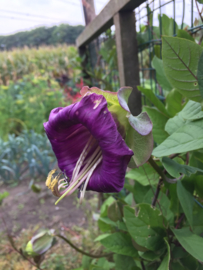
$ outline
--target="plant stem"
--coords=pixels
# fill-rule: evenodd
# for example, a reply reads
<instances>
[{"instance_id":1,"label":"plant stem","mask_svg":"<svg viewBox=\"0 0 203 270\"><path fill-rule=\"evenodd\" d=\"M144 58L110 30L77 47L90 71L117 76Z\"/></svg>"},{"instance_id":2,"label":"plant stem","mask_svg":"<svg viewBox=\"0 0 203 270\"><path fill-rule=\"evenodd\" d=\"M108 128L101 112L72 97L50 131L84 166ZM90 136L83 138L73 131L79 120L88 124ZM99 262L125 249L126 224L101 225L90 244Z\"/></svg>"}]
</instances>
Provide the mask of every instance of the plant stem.
<instances>
[{"instance_id":1,"label":"plant stem","mask_svg":"<svg viewBox=\"0 0 203 270\"><path fill-rule=\"evenodd\" d=\"M39 268L41 267L37 265L31 261L28 257L24 255L22 250L18 250L15 245L13 239L11 235L7 235L8 238L11 245L16 252L22 256L25 260L29 261L29 263L37 268L37 269L42 270L42 268Z\"/></svg>"},{"instance_id":2,"label":"plant stem","mask_svg":"<svg viewBox=\"0 0 203 270\"><path fill-rule=\"evenodd\" d=\"M85 252L74 245L71 241L59 234L56 234L58 235L54 235L62 239L67 243L78 252L89 257L96 258L108 257L109 256L113 254L114 253L109 253L100 255L96 255L88 253Z\"/></svg>"},{"instance_id":3,"label":"plant stem","mask_svg":"<svg viewBox=\"0 0 203 270\"><path fill-rule=\"evenodd\" d=\"M158 183L156 191L152 202L152 203L153 208L156 204L159 194L161 185L163 181L163 180L167 180L165 178L164 172L161 169L153 159L152 157L152 155L148 161L150 164L156 171L160 176L159 183Z\"/></svg>"},{"instance_id":4,"label":"plant stem","mask_svg":"<svg viewBox=\"0 0 203 270\"><path fill-rule=\"evenodd\" d=\"M37 269L41 270L43 269L39 268L41 267L35 264L28 258L24 255L22 250L20 249L19 251L15 245L15 243L12 236L10 235L8 230L7 225L3 217L2 216L2 220L6 229L7 237L13 249L18 253L26 260L30 262L30 264L31 264L37 268Z\"/></svg>"},{"instance_id":5,"label":"plant stem","mask_svg":"<svg viewBox=\"0 0 203 270\"><path fill-rule=\"evenodd\" d=\"M142 260L141 261L142 270L145 270L145 266Z\"/></svg>"},{"instance_id":6,"label":"plant stem","mask_svg":"<svg viewBox=\"0 0 203 270\"><path fill-rule=\"evenodd\" d=\"M165 176L162 170L161 169L153 159L152 156L151 156L148 161L150 164L154 169L160 176L163 180L165 180Z\"/></svg>"},{"instance_id":7,"label":"plant stem","mask_svg":"<svg viewBox=\"0 0 203 270\"><path fill-rule=\"evenodd\" d=\"M203 22L203 18L199 9L199 7L197 3L197 0L195 0L196 6L200 17L202 22Z\"/></svg>"},{"instance_id":8,"label":"plant stem","mask_svg":"<svg viewBox=\"0 0 203 270\"><path fill-rule=\"evenodd\" d=\"M153 200L151 205L154 207L156 204L159 194L161 188L160 188L162 183L162 179L160 179L158 184L157 187Z\"/></svg>"},{"instance_id":9,"label":"plant stem","mask_svg":"<svg viewBox=\"0 0 203 270\"><path fill-rule=\"evenodd\" d=\"M179 219L175 228L178 229L182 220L183 220L184 216L185 216L184 213L183 213Z\"/></svg>"}]
</instances>

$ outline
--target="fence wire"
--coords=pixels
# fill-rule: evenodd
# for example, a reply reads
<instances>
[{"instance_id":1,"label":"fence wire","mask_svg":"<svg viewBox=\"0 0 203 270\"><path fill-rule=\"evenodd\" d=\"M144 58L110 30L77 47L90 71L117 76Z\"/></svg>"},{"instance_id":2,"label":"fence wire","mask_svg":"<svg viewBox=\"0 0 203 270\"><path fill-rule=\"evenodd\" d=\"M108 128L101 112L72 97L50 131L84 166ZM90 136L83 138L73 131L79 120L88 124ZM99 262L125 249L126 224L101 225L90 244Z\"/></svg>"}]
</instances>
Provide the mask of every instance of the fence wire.
<instances>
[{"instance_id":1,"label":"fence wire","mask_svg":"<svg viewBox=\"0 0 203 270\"><path fill-rule=\"evenodd\" d=\"M102 34L95 40L89 44L88 49L90 61L90 68L91 72L90 76L92 81L92 85L94 85L100 88L105 90L116 91L118 90L120 86L119 81L119 77L117 64L117 60L115 40L115 36L113 31L110 29Z\"/></svg>"},{"instance_id":2,"label":"fence wire","mask_svg":"<svg viewBox=\"0 0 203 270\"><path fill-rule=\"evenodd\" d=\"M148 0L135 9L136 27L138 47L138 53L140 73L140 84L145 88L151 89L161 101L165 99L165 92L157 82L155 69L153 67L153 59L155 55L162 59L162 35L173 36L177 36L179 28L186 31L201 45L203 42L203 5L196 0ZM90 68L91 72L92 84L106 90L116 91L120 88L119 81L119 76L117 62L114 27L113 27L101 35L94 41L89 44ZM143 102L145 105L145 101L143 97Z\"/></svg>"},{"instance_id":3,"label":"fence wire","mask_svg":"<svg viewBox=\"0 0 203 270\"><path fill-rule=\"evenodd\" d=\"M162 35L177 36L179 29L186 30L201 45L203 38L203 5L195 0L154 0L150 1L148 0L135 9L136 25L137 36L139 56L140 76L140 83L143 87L152 89L161 100L165 98L165 94L164 91L157 82L156 77L156 72L153 66L152 60L155 55L162 59L162 42L161 37Z\"/></svg>"}]
</instances>

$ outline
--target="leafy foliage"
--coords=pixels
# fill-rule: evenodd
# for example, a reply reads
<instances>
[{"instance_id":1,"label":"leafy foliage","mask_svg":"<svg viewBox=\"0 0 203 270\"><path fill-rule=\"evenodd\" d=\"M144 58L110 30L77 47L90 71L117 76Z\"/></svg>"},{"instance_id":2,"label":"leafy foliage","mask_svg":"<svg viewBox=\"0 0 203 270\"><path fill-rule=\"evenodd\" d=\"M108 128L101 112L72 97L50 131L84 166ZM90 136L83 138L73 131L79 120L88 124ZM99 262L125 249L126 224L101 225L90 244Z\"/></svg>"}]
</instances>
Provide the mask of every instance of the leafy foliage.
<instances>
[{"instance_id":1,"label":"leafy foliage","mask_svg":"<svg viewBox=\"0 0 203 270\"><path fill-rule=\"evenodd\" d=\"M50 78L54 78L59 79L66 82L67 78L71 78L75 76L74 68L78 69L77 68L76 64L79 60L76 47L64 45L60 45L55 47L47 46L40 47L39 49L26 47L21 49L15 49L11 51L7 52L7 51L0 52L0 67L1 79L0 83L3 84L8 85L9 81L15 81L21 78L25 75L34 73L36 75L45 75Z\"/></svg>"},{"instance_id":2,"label":"leafy foliage","mask_svg":"<svg viewBox=\"0 0 203 270\"><path fill-rule=\"evenodd\" d=\"M8 141L4 142L3 140L0 140L0 180L7 183L12 183L15 181L19 181L25 178L35 179L42 175L46 176L50 170L50 166L54 159L50 144L46 137L35 133L33 131L29 132L24 131L20 136L16 137L13 135L8 135Z\"/></svg>"},{"instance_id":3,"label":"leafy foliage","mask_svg":"<svg viewBox=\"0 0 203 270\"><path fill-rule=\"evenodd\" d=\"M23 47L27 46L32 47L36 47L46 45L55 45L64 43L71 44L75 44L75 41L78 36L82 31L85 27L81 25L76 26L72 26L67 24L62 24L60 25L47 28L45 27L40 27L30 31L20 32L17 33L12 35L6 36L0 36L0 44L2 49L10 50L17 47Z\"/></svg>"},{"instance_id":4,"label":"leafy foliage","mask_svg":"<svg viewBox=\"0 0 203 270\"><path fill-rule=\"evenodd\" d=\"M43 127L42 123L47 121L50 112L53 108L65 105L63 92L59 88L58 83L52 80L49 80L45 77L41 77L27 76L22 80L17 83L12 83L8 86L0 86L0 97L1 101L0 106L1 115L0 116L1 128L0 133L0 137L6 139L9 134L14 134L19 135L23 129L34 130L38 133L43 133Z\"/></svg>"},{"instance_id":5,"label":"leafy foliage","mask_svg":"<svg viewBox=\"0 0 203 270\"><path fill-rule=\"evenodd\" d=\"M153 124L152 134L155 142L153 156L143 166L128 171L126 175L126 182L124 187L128 194L121 192L113 197L108 197L102 206L98 224L100 229L104 234L97 238L104 247L114 252L115 269L156 269L160 270L189 269L201 269L203 260L202 250L203 246L202 238L203 228L203 222L202 218L203 212L203 143L202 139L203 129L203 114L201 93L202 75L202 49L187 32L183 30L179 31L173 20L164 15L162 17L163 27L162 31L166 36L162 36L163 46L163 61L157 53L152 63L156 71L158 84L163 88L165 96L161 101L152 89L137 86L147 100L147 106L143 106L143 112L147 112ZM172 37L175 24L177 37ZM145 38L144 31L139 37ZM133 249L138 252L133 254ZM152 30L156 32L156 26Z\"/></svg>"},{"instance_id":6,"label":"leafy foliage","mask_svg":"<svg viewBox=\"0 0 203 270\"><path fill-rule=\"evenodd\" d=\"M153 89L137 86L147 100L147 106L143 106L143 113L136 120L129 117L130 124L135 128L137 133L127 134L127 139L130 145L136 153L135 163L143 166L127 171L124 189L118 194L105 195L106 200L103 201L98 218L98 227L102 234L94 240L99 243L108 251L114 253L98 259L91 259L87 254L83 257L81 269L112 269L147 270L202 269L203 257L203 240L202 236L203 230L203 136L202 83L202 46L196 43L196 37L192 37L184 30L179 31L178 26L175 21L163 14L159 19L161 26L163 47L162 52L163 60L161 57L159 44L155 50L156 56L153 60L153 66L156 71L158 84L162 87L165 96L162 100L154 93ZM113 71L116 65L114 39L102 47L100 52L103 60L108 62ZM152 132L147 133L145 140L145 148L135 142L143 130L139 120L148 113L153 124ZM154 34L150 28L153 17L149 14L149 25L143 27L137 37L139 42L147 41L155 34L158 38L162 38L158 27L153 27ZM101 67L97 66L93 71L87 70L89 75L96 81L104 84L104 88L108 88L108 80ZM40 156L33 143L22 161L32 165L33 159ZM145 164L140 163L139 156L143 161L149 147L154 147L152 155ZM9 166L9 162L2 165L7 177L13 173L15 167ZM13 159L21 161L17 151L12 152L11 165ZM21 148L20 138L9 137L9 140L16 140ZM128 95L123 100L122 106L126 108ZM154 145L148 143L154 134ZM36 145L44 154L44 147ZM51 152L47 152L43 157L51 156ZM9 159L9 154L5 151L4 155ZM110 48L112 53L108 52L106 48ZM51 164L48 159L46 164ZM112 86L110 90L115 90Z\"/></svg>"}]
</instances>

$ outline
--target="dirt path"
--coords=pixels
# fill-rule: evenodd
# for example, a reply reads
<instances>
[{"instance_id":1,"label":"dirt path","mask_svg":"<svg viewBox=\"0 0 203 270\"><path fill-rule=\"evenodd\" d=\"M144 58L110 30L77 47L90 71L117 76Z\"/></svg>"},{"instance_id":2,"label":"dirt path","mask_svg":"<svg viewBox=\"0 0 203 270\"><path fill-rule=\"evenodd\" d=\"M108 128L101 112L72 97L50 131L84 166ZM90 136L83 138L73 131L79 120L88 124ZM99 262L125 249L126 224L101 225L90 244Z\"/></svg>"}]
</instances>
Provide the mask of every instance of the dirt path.
<instances>
[{"instance_id":1,"label":"dirt path","mask_svg":"<svg viewBox=\"0 0 203 270\"><path fill-rule=\"evenodd\" d=\"M64 198L56 207L54 203L58 199L52 195L51 191L47 189L43 183L39 183L42 189L40 193L37 194L30 190L28 192L28 187L29 183L26 181L24 181L16 187L1 186L0 188L1 192L8 191L10 195L6 198L4 200L0 210L1 210L0 215L4 217L8 228L15 233L19 233L22 229L26 229L31 226L33 227L37 224L41 224L39 225L46 228L53 228L60 229L63 225L68 228L70 228L74 225L77 225L79 227L84 227L87 223L84 212L81 207L77 207L76 203L75 194L69 197ZM4 230L3 222L0 219L0 231Z\"/></svg>"}]
</instances>

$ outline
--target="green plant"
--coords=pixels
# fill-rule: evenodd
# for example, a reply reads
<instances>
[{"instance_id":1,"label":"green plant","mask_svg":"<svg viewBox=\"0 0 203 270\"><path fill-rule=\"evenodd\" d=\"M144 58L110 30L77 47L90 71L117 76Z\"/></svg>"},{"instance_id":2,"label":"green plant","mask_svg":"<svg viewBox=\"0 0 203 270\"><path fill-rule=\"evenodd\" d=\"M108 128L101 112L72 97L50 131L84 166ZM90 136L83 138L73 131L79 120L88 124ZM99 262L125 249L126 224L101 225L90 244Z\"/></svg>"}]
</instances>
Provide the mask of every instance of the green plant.
<instances>
[{"instance_id":1,"label":"green plant","mask_svg":"<svg viewBox=\"0 0 203 270\"><path fill-rule=\"evenodd\" d=\"M54 160L53 153L50 145L46 137L35 133L32 131L24 131L17 137L14 135L9 135L7 143L0 139L0 150L1 148L0 157L0 178L3 182L10 183L21 180L28 177L31 179L35 179L42 175L46 176L50 170L50 165Z\"/></svg>"},{"instance_id":2,"label":"green plant","mask_svg":"<svg viewBox=\"0 0 203 270\"><path fill-rule=\"evenodd\" d=\"M38 133L43 133L43 127L42 123L47 121L48 116L52 108L61 106L65 105L64 96L62 92L59 88L58 83L52 80L48 80L47 77L41 77L27 76L20 81L16 83L12 83L8 86L0 86L0 100L1 98L0 109L1 113L0 118L1 124L0 137L7 140L8 134L13 134L19 135L23 129L33 130Z\"/></svg>"}]
</instances>

